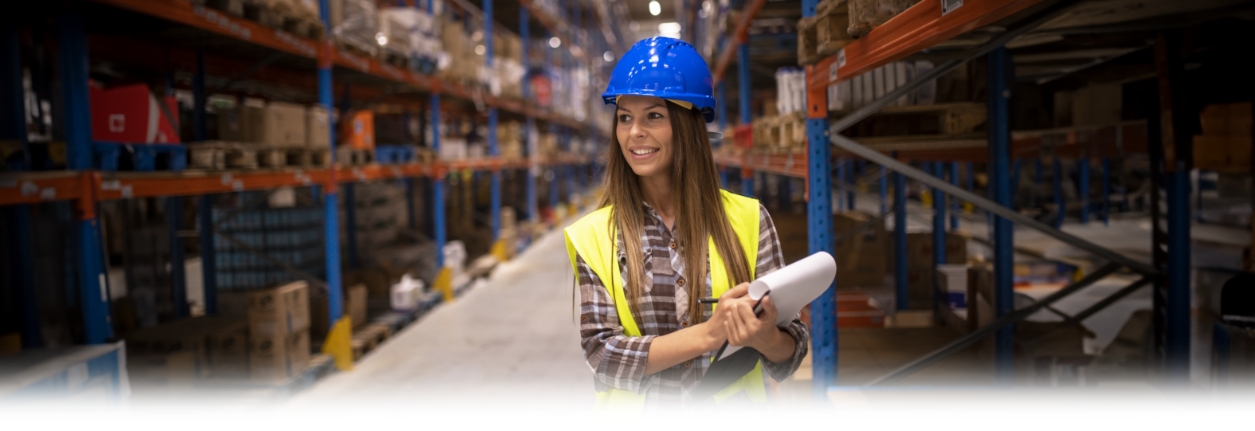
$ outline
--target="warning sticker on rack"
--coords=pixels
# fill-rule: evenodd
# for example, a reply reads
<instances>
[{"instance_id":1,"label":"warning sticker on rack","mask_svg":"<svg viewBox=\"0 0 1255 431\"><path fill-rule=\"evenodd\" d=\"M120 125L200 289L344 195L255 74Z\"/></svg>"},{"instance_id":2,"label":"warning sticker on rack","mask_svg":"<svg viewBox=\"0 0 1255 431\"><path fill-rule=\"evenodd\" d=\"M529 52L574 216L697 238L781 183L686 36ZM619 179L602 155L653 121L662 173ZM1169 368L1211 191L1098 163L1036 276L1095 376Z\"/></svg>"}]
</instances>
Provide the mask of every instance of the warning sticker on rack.
<instances>
[{"instance_id":1,"label":"warning sticker on rack","mask_svg":"<svg viewBox=\"0 0 1255 431\"><path fill-rule=\"evenodd\" d=\"M56 196L56 188L45 188L40 191L40 198L44 200L54 200Z\"/></svg>"},{"instance_id":2,"label":"warning sticker on rack","mask_svg":"<svg viewBox=\"0 0 1255 431\"><path fill-rule=\"evenodd\" d=\"M943 17L944 16L953 11L963 6L963 0L940 0L942 12Z\"/></svg>"},{"instance_id":3,"label":"warning sticker on rack","mask_svg":"<svg viewBox=\"0 0 1255 431\"><path fill-rule=\"evenodd\" d=\"M838 63L834 62L834 63L830 64L828 78L829 82L835 82L838 78L838 71L839 67Z\"/></svg>"},{"instance_id":4,"label":"warning sticker on rack","mask_svg":"<svg viewBox=\"0 0 1255 431\"><path fill-rule=\"evenodd\" d=\"M109 191L118 190L121 188L121 184L119 180L107 180L101 182L101 191Z\"/></svg>"},{"instance_id":5,"label":"warning sticker on rack","mask_svg":"<svg viewBox=\"0 0 1255 431\"><path fill-rule=\"evenodd\" d=\"M221 182L223 185L227 185L231 184L232 180L232 175L230 174L223 174L221 178Z\"/></svg>"},{"instance_id":6,"label":"warning sticker on rack","mask_svg":"<svg viewBox=\"0 0 1255 431\"><path fill-rule=\"evenodd\" d=\"M838 51L837 55L837 59L836 63L838 67L844 67L846 64L846 56L845 49L843 48Z\"/></svg>"}]
</instances>

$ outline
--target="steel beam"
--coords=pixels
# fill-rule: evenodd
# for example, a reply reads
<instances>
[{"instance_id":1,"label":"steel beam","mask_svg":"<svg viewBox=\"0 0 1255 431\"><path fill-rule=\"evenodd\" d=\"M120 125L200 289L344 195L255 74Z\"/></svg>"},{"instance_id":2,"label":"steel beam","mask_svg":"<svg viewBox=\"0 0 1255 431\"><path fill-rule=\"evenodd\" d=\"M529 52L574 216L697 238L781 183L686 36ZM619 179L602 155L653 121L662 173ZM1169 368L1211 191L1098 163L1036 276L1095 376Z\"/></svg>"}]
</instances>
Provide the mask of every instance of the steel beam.
<instances>
[{"instance_id":1,"label":"steel beam","mask_svg":"<svg viewBox=\"0 0 1255 431\"><path fill-rule=\"evenodd\" d=\"M956 199L952 199L949 206L950 208L950 230L959 230L959 208L960 202ZM955 161L950 163L950 183L957 187L959 184L959 162Z\"/></svg>"},{"instance_id":2,"label":"steel beam","mask_svg":"<svg viewBox=\"0 0 1255 431\"><path fill-rule=\"evenodd\" d=\"M894 233L894 260L896 304L898 310L905 310L909 308L908 259L907 249L906 190L905 176L900 173L892 173L894 182L893 191ZM892 156L896 158L898 153L894 152Z\"/></svg>"},{"instance_id":3,"label":"steel beam","mask_svg":"<svg viewBox=\"0 0 1255 431\"><path fill-rule=\"evenodd\" d=\"M333 326L343 317L343 298L341 282L340 229L338 218L339 200L337 194L336 170L331 168L329 181L325 184L323 204L324 216L323 224L324 238L324 250L328 303L328 323ZM330 38L325 38L321 48L318 63L318 84L319 104L329 113L334 112L332 69L333 65L331 60L332 42ZM330 21L330 0L319 0L320 16L324 28L332 28ZM330 154L333 167L335 161L336 137L334 122L328 121L329 144ZM350 224L345 231L352 232L356 227ZM346 205L353 206L351 199Z\"/></svg>"},{"instance_id":4,"label":"steel beam","mask_svg":"<svg viewBox=\"0 0 1255 431\"><path fill-rule=\"evenodd\" d=\"M932 201L934 213L932 223L934 275L937 268L947 262L946 249L946 232L945 228L946 212L946 198L942 191L934 187L932 191ZM946 293L941 290L939 277L934 276L932 289L934 298L933 307L935 319L939 319L949 306L946 297ZM938 179L944 178L945 162L928 163L933 167L933 172Z\"/></svg>"},{"instance_id":5,"label":"steel beam","mask_svg":"<svg viewBox=\"0 0 1255 431\"><path fill-rule=\"evenodd\" d=\"M1090 205L1090 159L1083 157L1077 160L1078 176L1078 188L1079 200L1081 205L1080 212L1080 223L1085 224L1089 223Z\"/></svg>"},{"instance_id":6,"label":"steel beam","mask_svg":"<svg viewBox=\"0 0 1255 431\"><path fill-rule=\"evenodd\" d=\"M1003 209L1011 208L1013 194L1008 177L1008 169L1010 161L1010 130L1009 109L1010 89L1013 82L1011 75L1013 69L1006 48L998 48L988 55L988 127L990 143L989 152L989 180L993 201ZM1013 272L1014 268L1013 256L1014 250L1013 238L1014 228L1008 218L995 216L993 220L994 302L995 315L1001 318L1010 315L1014 310ZM1008 326L999 330L995 339L995 364L999 381L1010 382L1014 374L1013 337L1014 327Z\"/></svg>"}]
</instances>

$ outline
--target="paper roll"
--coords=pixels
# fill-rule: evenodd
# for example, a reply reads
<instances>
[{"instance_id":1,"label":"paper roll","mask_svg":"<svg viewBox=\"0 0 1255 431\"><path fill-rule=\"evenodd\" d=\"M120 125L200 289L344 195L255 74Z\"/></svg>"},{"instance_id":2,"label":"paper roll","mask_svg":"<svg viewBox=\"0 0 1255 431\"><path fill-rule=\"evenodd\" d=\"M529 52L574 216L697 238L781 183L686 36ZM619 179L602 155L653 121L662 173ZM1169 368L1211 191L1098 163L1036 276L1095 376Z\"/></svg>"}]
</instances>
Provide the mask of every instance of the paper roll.
<instances>
[{"instance_id":1,"label":"paper roll","mask_svg":"<svg viewBox=\"0 0 1255 431\"><path fill-rule=\"evenodd\" d=\"M776 325L783 326L792 320L805 306L820 296L833 282L837 270L835 259L826 252L819 252L805 258L751 282L747 294L756 301L769 291L778 313ZM727 357L740 348L736 346L728 346L719 359Z\"/></svg>"}]
</instances>

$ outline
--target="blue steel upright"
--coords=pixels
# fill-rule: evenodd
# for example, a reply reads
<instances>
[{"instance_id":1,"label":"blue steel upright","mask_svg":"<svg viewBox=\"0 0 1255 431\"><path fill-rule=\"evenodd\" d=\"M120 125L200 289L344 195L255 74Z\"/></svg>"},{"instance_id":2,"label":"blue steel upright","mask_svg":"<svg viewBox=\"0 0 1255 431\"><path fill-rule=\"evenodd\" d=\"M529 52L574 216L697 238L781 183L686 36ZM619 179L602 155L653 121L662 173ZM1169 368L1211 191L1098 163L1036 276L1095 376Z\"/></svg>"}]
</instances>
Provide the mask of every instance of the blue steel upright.
<instances>
[{"instance_id":1,"label":"blue steel upright","mask_svg":"<svg viewBox=\"0 0 1255 431\"><path fill-rule=\"evenodd\" d=\"M432 183L433 235L435 240L436 256L436 262L437 268L443 268L444 264L443 250L446 242L446 237L445 190L445 177L447 173L438 171L434 177ZM438 93L433 92L430 97L430 110L432 133L432 152L439 154L440 142L440 97Z\"/></svg>"},{"instance_id":2,"label":"blue steel upright","mask_svg":"<svg viewBox=\"0 0 1255 431\"><path fill-rule=\"evenodd\" d=\"M815 91L807 90L807 151L809 200L808 205L808 227L809 249L811 253L824 252L835 253L832 235L832 221L831 198L832 187L831 150L827 134L828 126L827 93L825 89ZM816 401L826 402L828 388L836 384L838 337L837 329L836 288L835 282L822 295L811 304L811 319L813 355L813 386ZM815 16L817 0L803 0L803 17ZM749 94L747 89L741 93L743 101ZM807 74L819 72L808 69ZM743 44L741 49L746 49L748 44ZM749 73L745 70L743 76Z\"/></svg>"},{"instance_id":3,"label":"blue steel upright","mask_svg":"<svg viewBox=\"0 0 1255 431\"><path fill-rule=\"evenodd\" d=\"M950 230L959 230L959 220L958 216L960 203L958 199L951 199L950 206ZM950 163L950 183L957 187L959 184L959 163L955 161Z\"/></svg>"},{"instance_id":4,"label":"blue steel upright","mask_svg":"<svg viewBox=\"0 0 1255 431\"><path fill-rule=\"evenodd\" d=\"M0 282L10 283L20 294L17 303L20 314L20 331L23 350L43 347L38 310L37 292L34 280L33 243L31 224L31 209L29 205L13 205L3 209L9 214L10 225L2 227L9 230L15 239L11 245L13 271L10 279L0 279ZM19 29L16 23L5 19L0 32L0 85L3 89L3 107L4 117L0 122L5 127L0 133L0 138L20 141L22 154L18 169L22 170L31 169L31 163L25 121L25 103Z\"/></svg>"},{"instance_id":5,"label":"blue steel upright","mask_svg":"<svg viewBox=\"0 0 1255 431\"><path fill-rule=\"evenodd\" d=\"M906 179L903 174L892 172L894 182L893 189L894 245L893 249L894 257L895 302L898 310L907 310L909 306L908 261L907 247L906 192ZM892 154L897 159L897 152Z\"/></svg>"},{"instance_id":6,"label":"blue steel upright","mask_svg":"<svg viewBox=\"0 0 1255 431\"><path fill-rule=\"evenodd\" d=\"M1178 160L1176 168L1164 173L1164 186L1166 190L1167 222L1167 272L1168 286L1165 304L1166 314L1166 334L1164 346L1165 359L1169 376L1174 381L1185 381L1189 379L1190 361L1190 348L1191 260L1191 239L1190 194L1191 190L1190 171L1183 161Z\"/></svg>"},{"instance_id":7,"label":"blue steel upright","mask_svg":"<svg viewBox=\"0 0 1255 431\"><path fill-rule=\"evenodd\" d=\"M1111 209L1111 204L1110 195L1111 191L1110 182L1110 159L1104 157L1101 162L1102 164L1102 193L1103 197L1102 206L1102 220L1105 225L1109 225Z\"/></svg>"},{"instance_id":8,"label":"blue steel upright","mask_svg":"<svg viewBox=\"0 0 1255 431\"><path fill-rule=\"evenodd\" d=\"M933 244L934 270L947 262L946 249L946 232L945 228L946 210L946 196L940 189L932 188L932 201L934 210L933 225ZM940 290L940 277L933 276L933 288L934 296L934 318L939 318L948 306L947 293ZM945 163L940 161L932 163L933 169L932 174L939 179L944 180Z\"/></svg>"},{"instance_id":9,"label":"blue steel upright","mask_svg":"<svg viewBox=\"0 0 1255 431\"><path fill-rule=\"evenodd\" d=\"M491 224L491 234L494 241L500 237L501 219L501 184L502 174L500 168L494 168L491 173L491 193L490 202ZM492 0L482 0L481 5L484 16L484 27L483 31L485 43L485 65L488 70L494 69L494 13ZM488 106L488 134L487 139L489 156L493 158L499 157L499 153L497 137L498 121L498 108L494 106Z\"/></svg>"},{"instance_id":10,"label":"blue steel upright","mask_svg":"<svg viewBox=\"0 0 1255 431\"><path fill-rule=\"evenodd\" d=\"M64 100L64 114L67 168L71 170L92 170L91 126L88 87L88 51L84 17L78 10L63 11L57 20L59 57L62 67L61 83ZM114 337L111 321L109 301L103 281L105 277L103 265L95 201L80 202L76 205L73 235L78 278L77 285L85 340L86 344L104 344Z\"/></svg>"},{"instance_id":11,"label":"blue steel upright","mask_svg":"<svg viewBox=\"0 0 1255 431\"><path fill-rule=\"evenodd\" d=\"M1080 223L1085 224L1089 223L1090 205L1090 160L1083 156L1077 162L1079 189L1079 200L1081 205L1080 212Z\"/></svg>"},{"instance_id":12,"label":"blue steel upright","mask_svg":"<svg viewBox=\"0 0 1255 431\"><path fill-rule=\"evenodd\" d=\"M1007 187L1010 158L1010 131L1009 108L1010 88L1012 81L1009 55L1005 47L1000 47L991 52L988 57L988 112L990 188L994 202L1006 207L1011 206L1011 190ZM996 316L1000 318L1013 311L1013 227L1010 220L993 215L994 308ZM999 381L1009 384L1013 376L1014 369L1013 354L1013 326L1005 326L995 336L995 364Z\"/></svg>"},{"instance_id":13,"label":"blue steel upright","mask_svg":"<svg viewBox=\"0 0 1255 431\"><path fill-rule=\"evenodd\" d=\"M888 185L887 170L884 166L880 166L879 185L879 198L880 204L878 213L883 214L887 211L888 205L887 196L888 190Z\"/></svg>"},{"instance_id":14,"label":"blue steel upright","mask_svg":"<svg viewBox=\"0 0 1255 431\"><path fill-rule=\"evenodd\" d=\"M1057 229L1061 228L1067 213L1066 206L1066 201L1063 196L1062 183L1063 170L1061 161L1056 154L1053 160L1052 189L1057 212L1053 227Z\"/></svg>"},{"instance_id":15,"label":"blue steel upright","mask_svg":"<svg viewBox=\"0 0 1255 431\"><path fill-rule=\"evenodd\" d=\"M323 199L324 219L324 239L326 280L328 292L328 323L333 326L343 317L343 299L341 283L341 266L339 232L337 186L334 169L328 169L331 173L331 180L325 187ZM318 61L318 84L319 104L329 113L334 112L331 51L332 43L330 37L323 41L322 52ZM325 28L331 28L329 0L319 0L320 18ZM335 137L334 122L328 121L329 152L333 168L335 164ZM349 225L346 229L351 232L355 226ZM350 207L354 203L349 201Z\"/></svg>"}]
</instances>

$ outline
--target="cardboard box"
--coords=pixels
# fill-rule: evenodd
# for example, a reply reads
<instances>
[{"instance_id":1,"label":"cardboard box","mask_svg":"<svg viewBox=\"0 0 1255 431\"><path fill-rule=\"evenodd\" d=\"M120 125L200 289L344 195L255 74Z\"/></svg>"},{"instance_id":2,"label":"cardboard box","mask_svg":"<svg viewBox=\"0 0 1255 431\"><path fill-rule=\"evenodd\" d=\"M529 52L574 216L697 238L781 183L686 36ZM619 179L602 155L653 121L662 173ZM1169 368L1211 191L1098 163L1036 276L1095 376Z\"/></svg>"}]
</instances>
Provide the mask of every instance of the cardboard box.
<instances>
[{"instance_id":1,"label":"cardboard box","mask_svg":"<svg viewBox=\"0 0 1255 431\"><path fill-rule=\"evenodd\" d=\"M151 143L179 143L178 124L179 113L177 101L173 96L168 96L159 101L145 84L135 84L107 89L90 88L89 92L91 116L91 131L93 140L128 144Z\"/></svg>"},{"instance_id":2,"label":"cardboard box","mask_svg":"<svg viewBox=\"0 0 1255 431\"><path fill-rule=\"evenodd\" d=\"M309 330L303 330L295 333L275 336L252 337L249 352L249 359L250 375L252 379L260 381L268 381L283 380L294 376L308 365L310 355Z\"/></svg>"},{"instance_id":3,"label":"cardboard box","mask_svg":"<svg viewBox=\"0 0 1255 431\"><path fill-rule=\"evenodd\" d=\"M346 289L346 294L345 309L352 323L354 329L360 328L366 325L367 321L367 287L363 284L355 284Z\"/></svg>"},{"instance_id":4,"label":"cardboard box","mask_svg":"<svg viewBox=\"0 0 1255 431\"><path fill-rule=\"evenodd\" d=\"M249 374L248 360L249 352L249 336L247 319L235 319L210 333L207 340L208 362L211 376L217 378L246 378Z\"/></svg>"},{"instance_id":5,"label":"cardboard box","mask_svg":"<svg viewBox=\"0 0 1255 431\"><path fill-rule=\"evenodd\" d=\"M375 146L375 137L373 112L369 111L358 111L341 121L341 144L355 149L373 149Z\"/></svg>"},{"instance_id":6,"label":"cardboard box","mask_svg":"<svg viewBox=\"0 0 1255 431\"><path fill-rule=\"evenodd\" d=\"M330 132L329 117L327 112L322 106L310 106L306 113L306 146L312 149L330 149Z\"/></svg>"},{"instance_id":7,"label":"cardboard box","mask_svg":"<svg viewBox=\"0 0 1255 431\"><path fill-rule=\"evenodd\" d=\"M302 105L278 102L270 102L262 110L262 119L256 141L269 146L305 148L307 139L307 108Z\"/></svg>"},{"instance_id":8,"label":"cardboard box","mask_svg":"<svg viewBox=\"0 0 1255 431\"><path fill-rule=\"evenodd\" d=\"M854 211L848 211L833 215L833 237L851 235L834 242L838 269L836 279L838 288L863 287L875 287L884 285L888 266L884 257L889 249L888 238L883 223L877 223L851 234L856 228L875 218L873 214Z\"/></svg>"},{"instance_id":9,"label":"cardboard box","mask_svg":"<svg viewBox=\"0 0 1255 431\"><path fill-rule=\"evenodd\" d=\"M934 267L932 232L920 232L916 233L908 232L907 237L907 256L908 268L915 269L927 269L931 271ZM960 232L946 232L946 263L953 264L964 264L967 260L967 242L970 238L967 234ZM892 241L890 243L886 257L889 267L894 267L893 261L895 253L892 253ZM891 231L886 235L892 235Z\"/></svg>"},{"instance_id":10,"label":"cardboard box","mask_svg":"<svg viewBox=\"0 0 1255 431\"><path fill-rule=\"evenodd\" d=\"M249 292L249 310L250 334L254 337L272 337L295 333L310 328L310 310L307 283L303 281L297 281L277 287Z\"/></svg>"},{"instance_id":11,"label":"cardboard box","mask_svg":"<svg viewBox=\"0 0 1255 431\"><path fill-rule=\"evenodd\" d=\"M1122 120L1122 106L1123 102L1122 84L1109 84L1107 85L1093 85L1077 90L1072 98L1072 126L1100 125L1117 123Z\"/></svg>"},{"instance_id":12,"label":"cardboard box","mask_svg":"<svg viewBox=\"0 0 1255 431\"><path fill-rule=\"evenodd\" d=\"M946 296L946 300L950 308L955 309L963 309L968 307L967 303L968 277L968 269L967 265L948 264L946 265L938 265L935 276L938 284L938 290Z\"/></svg>"}]
</instances>

